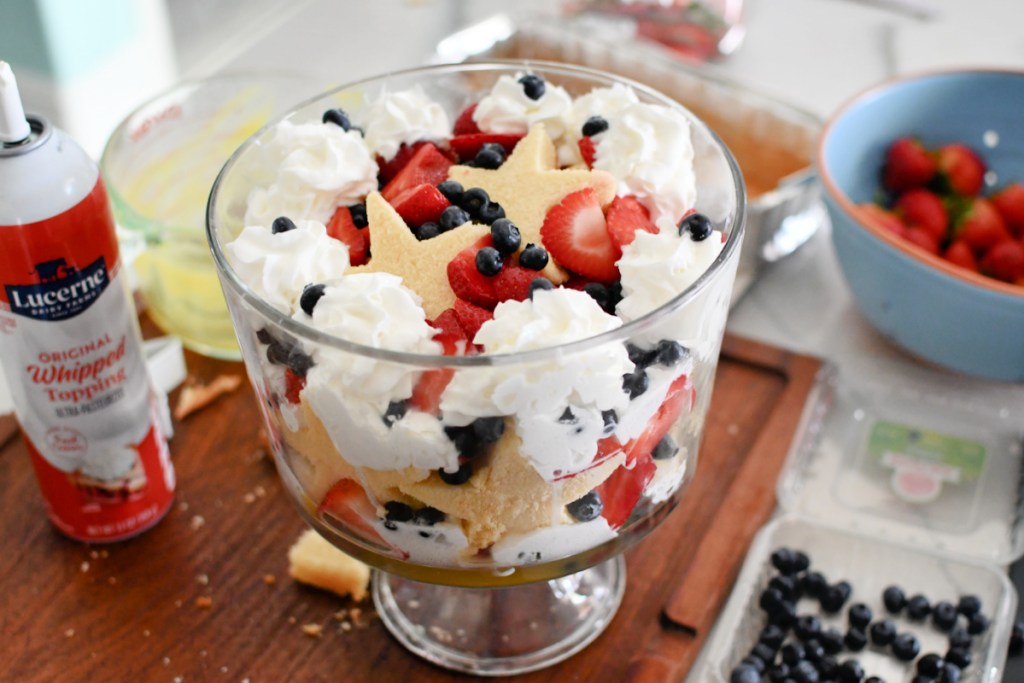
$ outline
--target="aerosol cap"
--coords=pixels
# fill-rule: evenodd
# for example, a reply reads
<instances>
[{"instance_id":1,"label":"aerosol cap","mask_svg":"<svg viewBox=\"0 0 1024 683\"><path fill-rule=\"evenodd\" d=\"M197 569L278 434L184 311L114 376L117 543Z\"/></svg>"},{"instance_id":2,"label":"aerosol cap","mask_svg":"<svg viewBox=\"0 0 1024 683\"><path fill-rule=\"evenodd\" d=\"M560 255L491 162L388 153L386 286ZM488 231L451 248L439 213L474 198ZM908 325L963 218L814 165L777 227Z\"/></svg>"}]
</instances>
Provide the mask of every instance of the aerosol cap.
<instances>
[{"instance_id":1,"label":"aerosol cap","mask_svg":"<svg viewBox=\"0 0 1024 683\"><path fill-rule=\"evenodd\" d=\"M4 61L0 61L0 143L9 144L19 143L27 139L31 133L31 127L25 115L16 80L10 65Z\"/></svg>"}]
</instances>

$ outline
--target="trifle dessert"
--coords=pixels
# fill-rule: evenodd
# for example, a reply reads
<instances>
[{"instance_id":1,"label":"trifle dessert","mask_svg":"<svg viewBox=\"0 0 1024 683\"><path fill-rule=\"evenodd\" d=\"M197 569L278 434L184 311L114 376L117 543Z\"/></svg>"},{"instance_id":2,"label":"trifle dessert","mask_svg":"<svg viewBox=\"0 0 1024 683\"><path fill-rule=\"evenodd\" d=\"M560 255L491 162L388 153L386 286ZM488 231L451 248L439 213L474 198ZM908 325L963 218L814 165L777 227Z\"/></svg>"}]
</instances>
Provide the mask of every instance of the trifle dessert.
<instances>
[{"instance_id":1,"label":"trifle dessert","mask_svg":"<svg viewBox=\"0 0 1024 683\"><path fill-rule=\"evenodd\" d=\"M411 72L330 93L263 131L241 149L223 171L210 202L210 235L251 379L259 395L280 469L310 523L331 540L378 567L423 580L486 585L549 578L607 559L666 515L694 470L737 259L742 221L742 185L734 164L707 129L679 106L637 85L594 79L590 72L520 65Z\"/></svg>"}]
</instances>

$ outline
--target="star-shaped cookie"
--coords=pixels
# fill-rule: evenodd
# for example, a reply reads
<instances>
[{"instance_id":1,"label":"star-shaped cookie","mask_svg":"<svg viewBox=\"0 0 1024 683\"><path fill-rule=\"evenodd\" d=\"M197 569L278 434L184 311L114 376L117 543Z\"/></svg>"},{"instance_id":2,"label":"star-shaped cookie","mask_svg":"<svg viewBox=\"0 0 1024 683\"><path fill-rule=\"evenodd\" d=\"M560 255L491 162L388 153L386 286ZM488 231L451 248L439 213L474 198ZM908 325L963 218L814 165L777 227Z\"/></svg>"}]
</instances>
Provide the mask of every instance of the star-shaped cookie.
<instances>
[{"instance_id":1,"label":"star-shaped cookie","mask_svg":"<svg viewBox=\"0 0 1024 683\"><path fill-rule=\"evenodd\" d=\"M459 252L489 232L489 226L472 223L466 223L427 240L418 240L395 209L376 191L367 196L367 216L371 239L371 258L367 264L350 268L348 272L386 272L401 276L404 285L418 294L423 299L423 307L428 319L432 319L454 304L455 296L448 282L447 265Z\"/></svg>"},{"instance_id":2,"label":"star-shaped cookie","mask_svg":"<svg viewBox=\"0 0 1024 683\"><path fill-rule=\"evenodd\" d=\"M582 168L558 169L556 147L542 124L538 124L518 143L506 161L497 169L493 170L457 165L450 168L448 177L461 183L464 188L479 187L485 190L491 199L501 204L507 217L517 226L522 236L522 246L531 243L541 245L540 230L548 210L569 194L587 187L593 188L602 206L611 202L615 195L616 185L614 177L610 173ZM565 279L564 275L554 281L559 282Z\"/></svg>"}]
</instances>

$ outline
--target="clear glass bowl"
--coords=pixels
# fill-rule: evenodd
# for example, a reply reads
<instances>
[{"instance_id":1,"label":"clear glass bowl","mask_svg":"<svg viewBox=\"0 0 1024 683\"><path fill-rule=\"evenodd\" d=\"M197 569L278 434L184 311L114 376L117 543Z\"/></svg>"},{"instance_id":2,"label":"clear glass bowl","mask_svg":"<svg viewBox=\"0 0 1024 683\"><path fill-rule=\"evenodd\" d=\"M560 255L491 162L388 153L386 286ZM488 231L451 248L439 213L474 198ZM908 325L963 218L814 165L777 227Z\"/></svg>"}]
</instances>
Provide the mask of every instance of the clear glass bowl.
<instances>
[{"instance_id":1,"label":"clear glass bowl","mask_svg":"<svg viewBox=\"0 0 1024 683\"><path fill-rule=\"evenodd\" d=\"M280 474L305 520L337 547L377 568L373 593L383 620L403 644L437 664L479 674L507 674L540 668L569 656L597 636L615 613L624 588L624 566L619 554L653 529L673 509L695 469L742 239L745 199L741 176L731 155L712 132L682 106L641 85L592 70L538 62L499 62L431 67L383 76L339 88L303 104L285 118L295 123L320 121L323 111L340 106L351 114L381 93L418 86L447 109L451 119L487 92L501 75L532 71L577 96L596 88L626 82L642 101L670 106L690 119L697 179L697 207L728 237L716 261L690 287L648 315L602 334L560 346L500 355L428 355L373 348L324 334L278 311L247 287L225 258L224 246L241 232L248 193L268 180L261 159L270 129L257 133L232 156L215 183L208 208L208 235L251 382L258 396ZM587 374L593 385L622 387L621 360L629 348L654 349L660 344L684 351L679 357L652 362L646 369L647 390L621 404L612 427L605 428L604 399L572 391L573 382ZM440 378L450 380L445 392L461 392L463 402L478 403L484 416L467 427L444 430L443 416L407 399L416 387ZM537 414L488 412L496 394L515 386L533 387ZM469 479L457 484L438 464L463 437L470 440ZM600 515L587 521L575 502L596 491L604 506ZM312 380L319 365L332 371L332 381ZM392 392L382 400L380 386Z\"/></svg>"}]
</instances>

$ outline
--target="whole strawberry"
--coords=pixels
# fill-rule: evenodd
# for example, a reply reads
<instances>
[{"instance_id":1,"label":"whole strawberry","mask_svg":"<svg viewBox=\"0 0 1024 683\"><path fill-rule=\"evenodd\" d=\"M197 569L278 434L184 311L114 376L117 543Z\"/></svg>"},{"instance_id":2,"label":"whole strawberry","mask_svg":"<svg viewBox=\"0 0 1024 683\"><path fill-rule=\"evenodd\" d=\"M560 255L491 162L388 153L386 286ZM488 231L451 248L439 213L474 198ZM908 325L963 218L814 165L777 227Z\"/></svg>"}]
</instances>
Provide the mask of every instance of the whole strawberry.
<instances>
[{"instance_id":1,"label":"whole strawberry","mask_svg":"<svg viewBox=\"0 0 1024 683\"><path fill-rule=\"evenodd\" d=\"M1024 236L1024 184L1017 181L1008 185L991 197L991 201L1004 220L1010 231L1017 237Z\"/></svg>"},{"instance_id":2,"label":"whole strawberry","mask_svg":"<svg viewBox=\"0 0 1024 683\"><path fill-rule=\"evenodd\" d=\"M902 238L906 236L907 227L896 214L874 203L863 203L857 207L861 213L862 219L879 226Z\"/></svg>"},{"instance_id":3,"label":"whole strawberry","mask_svg":"<svg viewBox=\"0 0 1024 683\"><path fill-rule=\"evenodd\" d=\"M886 188L895 192L922 186L929 182L936 174L938 167L937 162L918 140L910 137L902 137L895 140L887 151L883 172L883 183Z\"/></svg>"},{"instance_id":4,"label":"whole strawberry","mask_svg":"<svg viewBox=\"0 0 1024 683\"><path fill-rule=\"evenodd\" d=\"M1012 239L1002 217L991 202L984 198L976 197L972 201L968 209L960 218L954 229L957 238L961 239L971 247L976 254L980 254L996 244Z\"/></svg>"},{"instance_id":5,"label":"whole strawberry","mask_svg":"<svg viewBox=\"0 0 1024 683\"><path fill-rule=\"evenodd\" d=\"M981 272L1003 281L1013 283L1020 281L1024 276L1024 246L1019 242L1011 240L1006 240L991 246L985 253L980 263Z\"/></svg>"},{"instance_id":6,"label":"whole strawberry","mask_svg":"<svg viewBox=\"0 0 1024 683\"><path fill-rule=\"evenodd\" d=\"M965 196L972 197L978 195L982 189L986 168L980 157L971 149L965 145L958 143L952 143L941 146L936 152L936 156L939 173L952 192Z\"/></svg>"},{"instance_id":7,"label":"whole strawberry","mask_svg":"<svg viewBox=\"0 0 1024 683\"><path fill-rule=\"evenodd\" d=\"M902 193L893 208L895 212L907 226L915 226L925 231L940 243L946 239L949 220L947 211L940 197L934 193L924 188L913 188Z\"/></svg>"}]
</instances>

